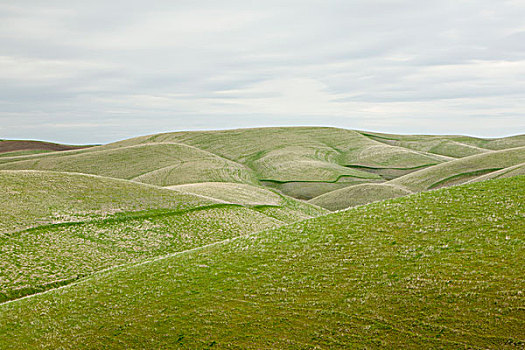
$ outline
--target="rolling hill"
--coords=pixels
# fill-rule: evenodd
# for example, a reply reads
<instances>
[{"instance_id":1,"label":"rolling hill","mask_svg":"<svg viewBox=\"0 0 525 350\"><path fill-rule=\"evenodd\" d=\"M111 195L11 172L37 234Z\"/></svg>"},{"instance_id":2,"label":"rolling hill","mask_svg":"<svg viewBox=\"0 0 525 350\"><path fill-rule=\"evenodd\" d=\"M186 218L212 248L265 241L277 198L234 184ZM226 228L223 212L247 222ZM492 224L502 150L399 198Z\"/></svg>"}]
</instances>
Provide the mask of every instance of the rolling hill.
<instances>
[{"instance_id":1,"label":"rolling hill","mask_svg":"<svg viewBox=\"0 0 525 350\"><path fill-rule=\"evenodd\" d=\"M492 178L513 176L523 174L523 163L525 159L525 147L518 147L504 150L488 152L462 158L451 161L410 173L387 182L376 184L365 184L352 186L332 191L311 199L309 203L321 206L331 210L338 210L357 205L365 204L381 200L397 197L408 194L465 183L471 181L480 181Z\"/></svg>"},{"instance_id":2,"label":"rolling hill","mask_svg":"<svg viewBox=\"0 0 525 350\"><path fill-rule=\"evenodd\" d=\"M523 313L525 226L523 207L524 175L451 187L371 204L222 242L99 273L62 288L0 305L0 348L170 348L353 348L519 348L525 344L525 319Z\"/></svg>"},{"instance_id":3,"label":"rolling hill","mask_svg":"<svg viewBox=\"0 0 525 350\"><path fill-rule=\"evenodd\" d=\"M3 204L0 220L0 302L66 284L97 271L122 264L154 257L207 244L228 238L290 223L299 220L325 214L325 210L266 190L247 185L241 188L245 198L257 198L257 203L230 202L225 198L214 198L184 191L164 188L123 180L83 174L43 171L5 171L0 171L0 198Z\"/></svg>"},{"instance_id":4,"label":"rolling hill","mask_svg":"<svg viewBox=\"0 0 525 350\"><path fill-rule=\"evenodd\" d=\"M443 164L447 164L459 159L491 154L496 151L525 146L525 135L496 139L485 139L462 136L395 135L322 127L281 127L211 131L194 131L176 132L143 136L91 148L42 154L0 158L0 169L48 170L87 173L113 177L162 186L215 182L236 183L267 187L296 198L308 200L329 192L356 185L382 183Z\"/></svg>"},{"instance_id":5,"label":"rolling hill","mask_svg":"<svg viewBox=\"0 0 525 350\"><path fill-rule=\"evenodd\" d=\"M52 144L2 153L0 163L0 348L354 348L521 348L525 341L523 308L525 229L523 207L525 134L492 140L466 136L398 135L319 127L285 127L153 134L92 147L67 149Z\"/></svg>"},{"instance_id":6,"label":"rolling hill","mask_svg":"<svg viewBox=\"0 0 525 350\"><path fill-rule=\"evenodd\" d=\"M308 201L309 203L314 204L333 211L344 209L350 207L403 196L414 193L401 186L392 185L388 183L382 183L380 184L362 184L348 187L323 194Z\"/></svg>"},{"instance_id":7,"label":"rolling hill","mask_svg":"<svg viewBox=\"0 0 525 350\"><path fill-rule=\"evenodd\" d=\"M249 183L254 183L258 181L249 169L241 165L187 145L172 143L157 143L136 145L124 148L110 149L93 149L88 152L69 154L62 153L57 155L16 161L0 165L0 169L12 170L33 169L85 173L124 179L128 179L151 184L165 186L204 181L208 179L219 181Z\"/></svg>"}]
</instances>

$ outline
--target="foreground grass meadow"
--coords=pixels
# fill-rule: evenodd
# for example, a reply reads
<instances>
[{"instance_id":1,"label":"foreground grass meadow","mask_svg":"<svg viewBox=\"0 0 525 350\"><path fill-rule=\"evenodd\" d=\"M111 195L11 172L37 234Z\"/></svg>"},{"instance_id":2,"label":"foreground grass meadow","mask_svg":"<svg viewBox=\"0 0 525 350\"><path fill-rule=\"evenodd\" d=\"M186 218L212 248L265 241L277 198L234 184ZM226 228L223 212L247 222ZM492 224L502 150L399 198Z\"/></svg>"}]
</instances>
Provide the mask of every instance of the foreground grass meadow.
<instances>
[{"instance_id":1,"label":"foreground grass meadow","mask_svg":"<svg viewBox=\"0 0 525 350\"><path fill-rule=\"evenodd\" d=\"M0 345L4 348L89 348L125 347L154 348L173 347L202 348L208 346L243 348L386 347L517 348L525 346L524 274L525 232L523 194L524 176L444 189L368 205L174 255L101 273L67 287L0 306Z\"/></svg>"},{"instance_id":2,"label":"foreground grass meadow","mask_svg":"<svg viewBox=\"0 0 525 350\"><path fill-rule=\"evenodd\" d=\"M263 128L157 134L86 148L29 142L30 149L17 149L11 141L0 161L0 349L160 349L164 348L303 349L363 348L456 349L525 349L525 135L491 140L460 136L391 135L330 128Z\"/></svg>"}]
</instances>

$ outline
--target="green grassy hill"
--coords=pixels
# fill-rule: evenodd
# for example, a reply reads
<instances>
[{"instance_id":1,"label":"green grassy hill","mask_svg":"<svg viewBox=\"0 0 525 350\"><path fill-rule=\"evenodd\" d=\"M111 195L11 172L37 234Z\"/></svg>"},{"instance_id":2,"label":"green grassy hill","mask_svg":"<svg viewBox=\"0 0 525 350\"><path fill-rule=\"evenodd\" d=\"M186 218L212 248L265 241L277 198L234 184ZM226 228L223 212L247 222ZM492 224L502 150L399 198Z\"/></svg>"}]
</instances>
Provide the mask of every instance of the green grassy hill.
<instances>
[{"instance_id":1,"label":"green grassy hill","mask_svg":"<svg viewBox=\"0 0 525 350\"><path fill-rule=\"evenodd\" d=\"M97 271L121 264L138 261L204 245L210 243L315 216L326 214L326 210L253 186L239 184L238 195L242 190L244 199L257 198L257 203L243 202L241 195L228 198L213 198L175 189L168 189L122 180L82 174L36 171L0 171L0 198L3 204L0 220L0 253L2 257L0 264L0 301L11 299L66 284ZM238 199L234 203L227 199ZM232 194L232 185L228 189Z\"/></svg>"},{"instance_id":2,"label":"green grassy hill","mask_svg":"<svg viewBox=\"0 0 525 350\"><path fill-rule=\"evenodd\" d=\"M486 152L490 150L501 150L505 149L525 146L525 135L517 135L508 137L489 139L465 136L427 135L399 135L369 132L360 132L364 135L380 142L425 152L442 155L455 158L461 158L463 157Z\"/></svg>"},{"instance_id":3,"label":"green grassy hill","mask_svg":"<svg viewBox=\"0 0 525 350\"><path fill-rule=\"evenodd\" d=\"M418 171L392 180L390 184L402 186L412 191L421 191L463 183L468 181L476 177L519 164L525 162L525 147L518 147L505 150L486 153L455 160L429 168Z\"/></svg>"},{"instance_id":4,"label":"green grassy hill","mask_svg":"<svg viewBox=\"0 0 525 350\"><path fill-rule=\"evenodd\" d=\"M124 212L159 209L184 210L220 203L220 201L195 195L127 181L90 175L65 173L45 171L12 171L0 170L0 200L2 207L0 218L0 235L29 227L50 224L106 218L119 213Z\"/></svg>"},{"instance_id":5,"label":"green grassy hill","mask_svg":"<svg viewBox=\"0 0 525 350\"><path fill-rule=\"evenodd\" d=\"M250 206L265 205L279 205L282 200L282 196L269 190L259 187L243 184L212 182L206 183L198 183L174 186L170 186L167 188L195 194L238 204Z\"/></svg>"},{"instance_id":6,"label":"green grassy hill","mask_svg":"<svg viewBox=\"0 0 525 350\"><path fill-rule=\"evenodd\" d=\"M480 181L492 178L513 176L523 174L523 168L522 164L525 159L525 146L506 150L488 152L462 158L419 170L384 183L355 185L332 191L313 198L308 202L332 210L338 210L354 206L397 197L417 192L455 185L472 181Z\"/></svg>"},{"instance_id":7,"label":"green grassy hill","mask_svg":"<svg viewBox=\"0 0 525 350\"><path fill-rule=\"evenodd\" d=\"M167 143L157 143L132 146L124 148L110 149L99 148L74 154L59 154L52 156L15 161L0 165L0 169L35 169L84 173L133 180L140 182L163 186L205 181L212 178L216 181L256 183L256 178L248 168L210 153L183 144Z\"/></svg>"},{"instance_id":8,"label":"green grassy hill","mask_svg":"<svg viewBox=\"0 0 525 350\"><path fill-rule=\"evenodd\" d=\"M524 347L525 341L524 288L525 224L523 202L524 175L453 187L371 204L169 256L159 260L127 266L95 275L61 289L0 305L0 348L19 348L254 348L474 348L495 349Z\"/></svg>"},{"instance_id":9,"label":"green grassy hill","mask_svg":"<svg viewBox=\"0 0 525 350\"><path fill-rule=\"evenodd\" d=\"M176 132L143 136L86 149L13 157L0 157L0 169L36 169L87 173L126 179L161 186L211 182L242 183L269 187L296 198L308 200L328 192L359 184L384 182L461 158L492 153L497 150L525 145L525 135L496 139L485 139L461 136L394 135L322 127L281 127L211 131Z\"/></svg>"},{"instance_id":10,"label":"green grassy hill","mask_svg":"<svg viewBox=\"0 0 525 350\"><path fill-rule=\"evenodd\" d=\"M503 178L521 175L525 175L525 163L522 163L517 165L509 167L496 171L478 177L468 182L476 182L488 180L488 179Z\"/></svg>"}]
</instances>

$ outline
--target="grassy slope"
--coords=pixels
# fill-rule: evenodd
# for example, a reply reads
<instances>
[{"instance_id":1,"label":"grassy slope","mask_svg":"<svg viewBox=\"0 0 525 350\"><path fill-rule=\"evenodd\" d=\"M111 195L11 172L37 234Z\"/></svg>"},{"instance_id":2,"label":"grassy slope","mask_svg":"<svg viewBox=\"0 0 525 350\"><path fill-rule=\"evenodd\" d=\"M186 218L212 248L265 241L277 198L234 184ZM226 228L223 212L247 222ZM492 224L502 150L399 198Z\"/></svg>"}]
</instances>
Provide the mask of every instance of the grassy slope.
<instances>
[{"instance_id":1,"label":"grassy slope","mask_svg":"<svg viewBox=\"0 0 525 350\"><path fill-rule=\"evenodd\" d=\"M382 182L385 180L357 179L358 178L343 177L339 181L331 183L325 182L287 182L283 183L271 182L262 182L266 187L273 188L289 196L299 199L308 200L323 194L329 192L350 186L364 183L375 182Z\"/></svg>"},{"instance_id":2,"label":"grassy slope","mask_svg":"<svg viewBox=\"0 0 525 350\"><path fill-rule=\"evenodd\" d=\"M260 184L277 189L283 193L299 199L310 199L331 191L362 183L376 183L397 178L440 163L477 154L491 154L493 149L507 148L525 143L525 135L499 139L485 139L462 136L391 135L330 128L307 127L289 128L267 128L209 131L180 132L143 136L89 149L30 156L0 158L0 169L50 169L93 173L163 186L200 182L226 182ZM468 180L467 176L459 181Z\"/></svg>"},{"instance_id":3,"label":"grassy slope","mask_svg":"<svg viewBox=\"0 0 525 350\"><path fill-rule=\"evenodd\" d=\"M267 186L275 188L287 195L302 199L309 199L332 190L341 188L357 183L382 181L408 173L422 167L444 162L447 158L397 147L388 146L364 136L356 131L331 128L295 127L297 128L265 128L216 131L180 132L144 136L107 145L106 147L126 147L143 143L166 142L176 142L191 145L244 165L252 169L258 179Z\"/></svg>"},{"instance_id":4,"label":"grassy slope","mask_svg":"<svg viewBox=\"0 0 525 350\"><path fill-rule=\"evenodd\" d=\"M477 154L484 153L491 150L500 150L525 146L525 135L521 135L492 139L486 139L466 136L428 135L399 135L369 132L360 132L373 139L390 145L394 145L425 152L457 158L460 158Z\"/></svg>"},{"instance_id":5,"label":"grassy slope","mask_svg":"<svg viewBox=\"0 0 525 350\"><path fill-rule=\"evenodd\" d=\"M168 187L179 191L192 193L209 197L214 199L247 206L266 215L287 223L293 222L329 213L328 211L313 204L305 203L283 195L279 194L267 189L245 184L221 183L200 183L175 186Z\"/></svg>"},{"instance_id":6,"label":"grassy slope","mask_svg":"<svg viewBox=\"0 0 525 350\"><path fill-rule=\"evenodd\" d=\"M517 165L502 169L502 170L492 172L488 174L481 176L477 177L469 182L476 182L483 181L491 179L499 178L503 178L521 175L525 175L525 163L522 163Z\"/></svg>"},{"instance_id":7,"label":"grassy slope","mask_svg":"<svg viewBox=\"0 0 525 350\"><path fill-rule=\"evenodd\" d=\"M395 185L405 187L412 191L422 191L466 182L478 176L525 162L525 147L520 147L500 151L496 151L463 158L418 171L392 180L388 183Z\"/></svg>"},{"instance_id":8,"label":"grassy slope","mask_svg":"<svg viewBox=\"0 0 525 350\"><path fill-rule=\"evenodd\" d=\"M0 347L7 349L24 347L75 348L156 348L171 347L204 348L210 346L221 348L364 348L517 348L525 343L525 317L523 310L525 227L522 197L525 180L523 176L449 188L364 206L160 260L99 275L78 285L0 306Z\"/></svg>"},{"instance_id":9,"label":"grassy slope","mask_svg":"<svg viewBox=\"0 0 525 350\"><path fill-rule=\"evenodd\" d=\"M75 172L93 174L117 178L130 179L140 182L163 186L203 181L207 180L236 182L257 183L255 177L249 169L238 164L209 153L187 145L171 143L157 143L132 146L124 148L110 149L98 148L94 150L71 154L59 154L37 158L15 161L0 165L0 169L31 169Z\"/></svg>"},{"instance_id":10,"label":"grassy slope","mask_svg":"<svg viewBox=\"0 0 525 350\"><path fill-rule=\"evenodd\" d=\"M88 175L42 171L0 171L0 201L2 205L2 210L0 214L0 234L14 231L37 225L103 218L119 212L158 209L185 210L219 203L219 201L190 194L127 181Z\"/></svg>"},{"instance_id":11,"label":"grassy slope","mask_svg":"<svg viewBox=\"0 0 525 350\"><path fill-rule=\"evenodd\" d=\"M145 136L116 143L112 146L124 146L141 143L162 142L178 142L185 143L246 165L253 169L260 180L270 180L282 182L293 181L321 181L332 182L343 175L368 178L378 178L372 174L356 169L344 169L348 165L375 165L383 167L403 168L434 164L441 162L437 156L424 154L404 149L395 149L391 151L392 156L390 161L384 159L381 154L374 152L373 147L393 148L368 138L355 131L333 128L309 127L300 127L286 128L265 128L212 131L178 132ZM406 157L397 157L401 152Z\"/></svg>"},{"instance_id":12,"label":"grassy slope","mask_svg":"<svg viewBox=\"0 0 525 350\"><path fill-rule=\"evenodd\" d=\"M212 242L327 213L323 209L285 197L264 189L246 185L238 185L247 197L257 197L257 207L251 209L225 201L232 198L214 198L122 180L79 174L36 171L0 171L0 196L3 206L0 216L0 226L4 235L0 235L0 301L52 287L57 284L66 284L79 277L104 268L204 245ZM32 229L19 231L28 226L39 226Z\"/></svg>"},{"instance_id":13,"label":"grassy slope","mask_svg":"<svg viewBox=\"0 0 525 350\"><path fill-rule=\"evenodd\" d=\"M522 167L514 165L521 163L525 160L525 147L489 152L463 158L416 171L384 183L355 185L326 193L312 199L308 202L332 210L337 210L385 199L394 198L416 192L474 181L479 181L502 176L505 177L518 175L523 173Z\"/></svg>"},{"instance_id":14,"label":"grassy slope","mask_svg":"<svg viewBox=\"0 0 525 350\"><path fill-rule=\"evenodd\" d=\"M279 205L281 202L281 196L269 190L254 186L243 184L212 182L200 183L172 186L168 187L170 189L174 189L182 192L186 192L209 197L237 204L254 206L257 205Z\"/></svg>"},{"instance_id":15,"label":"grassy slope","mask_svg":"<svg viewBox=\"0 0 525 350\"><path fill-rule=\"evenodd\" d=\"M216 205L182 211L170 210L154 210L124 214L110 219L38 227L30 230L14 233L0 239L0 302L51 288L57 285L70 283L74 280L103 269L197 247L218 241L282 225L284 222L252 209L228 204L216 204Z\"/></svg>"},{"instance_id":16,"label":"grassy slope","mask_svg":"<svg viewBox=\"0 0 525 350\"><path fill-rule=\"evenodd\" d=\"M354 206L370 203L383 200L407 195L412 193L404 188L385 183L383 184L365 184L357 185L329 192L310 200L309 203L313 204L332 210L339 210Z\"/></svg>"}]
</instances>

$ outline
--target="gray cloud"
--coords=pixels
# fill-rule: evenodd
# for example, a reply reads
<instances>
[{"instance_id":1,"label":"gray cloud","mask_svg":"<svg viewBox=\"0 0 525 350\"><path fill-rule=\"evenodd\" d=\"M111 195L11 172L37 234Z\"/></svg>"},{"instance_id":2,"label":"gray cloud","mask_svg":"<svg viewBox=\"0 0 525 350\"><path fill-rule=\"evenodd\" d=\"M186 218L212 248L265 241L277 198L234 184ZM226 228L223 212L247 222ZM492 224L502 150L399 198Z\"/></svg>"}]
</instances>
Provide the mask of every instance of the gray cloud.
<instances>
[{"instance_id":1,"label":"gray cloud","mask_svg":"<svg viewBox=\"0 0 525 350\"><path fill-rule=\"evenodd\" d=\"M128 1L124 3L103 1L25 1L0 3L0 138L30 138L79 143L105 142L147 133L175 130L241 127L272 125L325 125L404 133L459 133L483 136L501 136L524 132L525 77L525 7L521 1L451 1L431 2L398 0L350 1L270 1L258 2L236 1Z\"/></svg>"}]
</instances>

